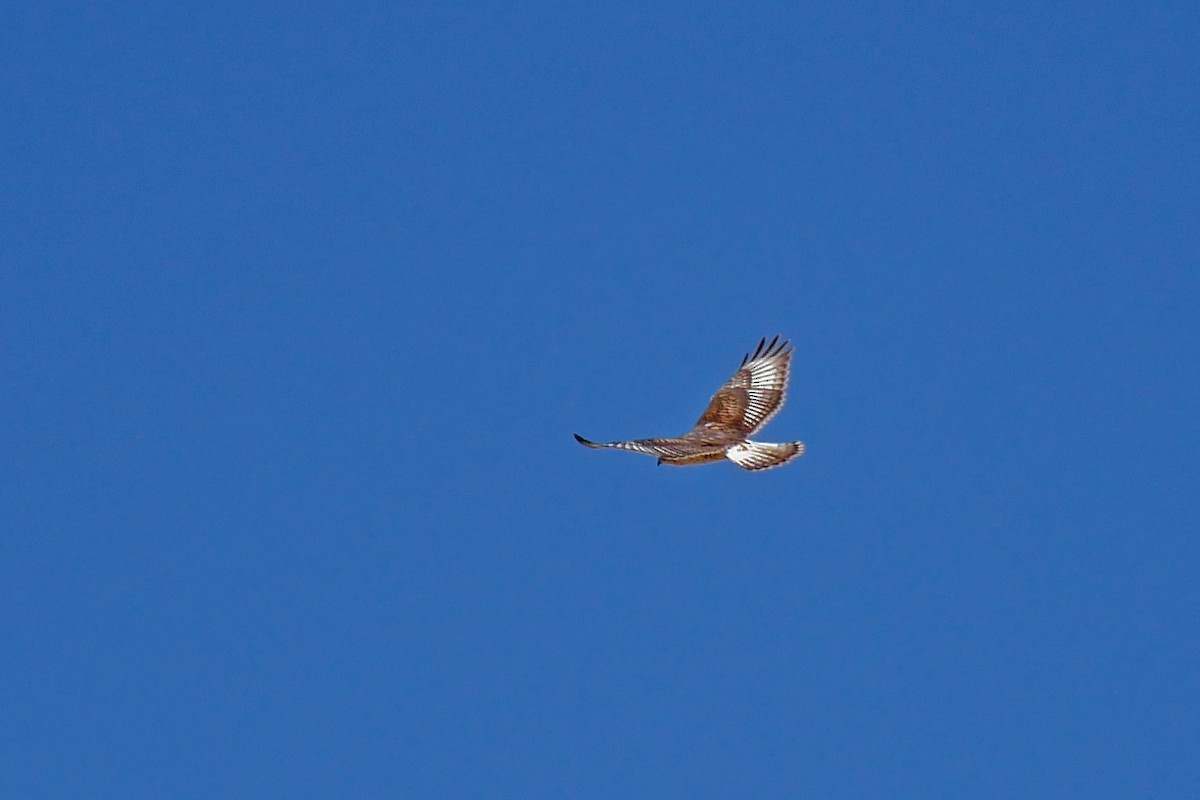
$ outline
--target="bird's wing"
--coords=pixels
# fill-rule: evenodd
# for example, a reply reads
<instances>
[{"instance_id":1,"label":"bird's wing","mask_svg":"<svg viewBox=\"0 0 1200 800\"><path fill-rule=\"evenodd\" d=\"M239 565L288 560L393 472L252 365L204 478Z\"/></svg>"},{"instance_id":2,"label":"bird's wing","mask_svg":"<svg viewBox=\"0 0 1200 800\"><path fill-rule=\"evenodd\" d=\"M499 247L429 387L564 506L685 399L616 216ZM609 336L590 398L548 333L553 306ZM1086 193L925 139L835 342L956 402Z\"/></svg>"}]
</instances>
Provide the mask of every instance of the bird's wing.
<instances>
[{"instance_id":1,"label":"bird's wing","mask_svg":"<svg viewBox=\"0 0 1200 800\"><path fill-rule=\"evenodd\" d=\"M725 453L727 458L743 469L754 471L772 468L783 464L804 453L805 447L804 442L769 443L755 442L741 442L729 448Z\"/></svg>"},{"instance_id":2,"label":"bird's wing","mask_svg":"<svg viewBox=\"0 0 1200 800\"><path fill-rule=\"evenodd\" d=\"M753 352L746 355L738 369L713 395L708 406L698 421L692 432L719 430L737 434L740 438L751 434L765 424L783 406L792 350L787 339L780 344L778 334L768 343L764 337Z\"/></svg>"},{"instance_id":3,"label":"bird's wing","mask_svg":"<svg viewBox=\"0 0 1200 800\"><path fill-rule=\"evenodd\" d=\"M706 449L696 444L679 438L652 438L602 443L588 440L577 434L573 434L580 444L592 448L606 448L626 450L648 454L669 459L689 456Z\"/></svg>"}]
</instances>

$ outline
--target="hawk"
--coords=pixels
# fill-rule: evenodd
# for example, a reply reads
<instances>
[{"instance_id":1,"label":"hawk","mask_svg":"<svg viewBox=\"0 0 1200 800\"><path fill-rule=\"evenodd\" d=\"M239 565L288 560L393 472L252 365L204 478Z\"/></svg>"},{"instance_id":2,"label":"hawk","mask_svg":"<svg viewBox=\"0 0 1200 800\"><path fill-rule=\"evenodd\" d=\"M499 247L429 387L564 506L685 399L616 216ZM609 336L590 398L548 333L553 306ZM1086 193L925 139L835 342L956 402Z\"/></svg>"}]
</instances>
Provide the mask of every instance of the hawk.
<instances>
[{"instance_id":1,"label":"hawk","mask_svg":"<svg viewBox=\"0 0 1200 800\"><path fill-rule=\"evenodd\" d=\"M705 411L691 430L676 438L652 438L604 443L592 442L575 433L576 441L589 448L614 448L657 456L657 463L681 466L707 463L727 459L746 470L762 470L781 465L805 452L804 442L769 443L750 441L748 437L767 423L783 405L792 351L787 340L780 343L777 334L769 343L763 338L753 352L745 355L740 366L712 397Z\"/></svg>"}]
</instances>

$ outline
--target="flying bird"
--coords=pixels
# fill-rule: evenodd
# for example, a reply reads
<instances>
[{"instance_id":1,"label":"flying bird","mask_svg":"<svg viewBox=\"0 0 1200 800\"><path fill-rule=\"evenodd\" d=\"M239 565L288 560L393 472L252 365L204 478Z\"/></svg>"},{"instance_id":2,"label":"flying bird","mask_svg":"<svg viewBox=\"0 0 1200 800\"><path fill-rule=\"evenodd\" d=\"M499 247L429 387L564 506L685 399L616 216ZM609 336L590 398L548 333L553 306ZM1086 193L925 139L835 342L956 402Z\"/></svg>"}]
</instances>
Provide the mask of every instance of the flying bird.
<instances>
[{"instance_id":1,"label":"flying bird","mask_svg":"<svg viewBox=\"0 0 1200 800\"><path fill-rule=\"evenodd\" d=\"M681 466L707 463L727 459L746 470L762 470L781 465L805 452L804 442L769 443L752 441L747 438L766 424L783 405L792 351L787 340L780 343L778 334L768 343L764 336L754 351L745 355L739 368L717 391L693 428L679 437L641 439L604 443L592 442L575 433L575 439L586 447L622 449L657 456L657 463Z\"/></svg>"}]
</instances>

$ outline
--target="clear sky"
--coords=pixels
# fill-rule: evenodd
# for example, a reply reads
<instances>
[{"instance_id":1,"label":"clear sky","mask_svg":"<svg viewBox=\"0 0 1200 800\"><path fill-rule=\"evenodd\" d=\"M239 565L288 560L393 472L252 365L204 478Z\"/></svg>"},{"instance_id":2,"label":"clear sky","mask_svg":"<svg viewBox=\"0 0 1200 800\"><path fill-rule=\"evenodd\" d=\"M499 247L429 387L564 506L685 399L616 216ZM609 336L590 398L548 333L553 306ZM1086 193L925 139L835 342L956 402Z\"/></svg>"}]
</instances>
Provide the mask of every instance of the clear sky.
<instances>
[{"instance_id":1,"label":"clear sky","mask_svg":"<svg viewBox=\"0 0 1200 800\"><path fill-rule=\"evenodd\" d=\"M14 798L1180 798L1200 796L1200 16L1195 3L495 3L118 3L6 3L0 27L0 796ZM804 458L758 475L727 465L659 469L649 457L580 448L571 433L601 440L682 433L760 336L781 333L796 344L788 403L760 438L808 442Z\"/></svg>"}]
</instances>

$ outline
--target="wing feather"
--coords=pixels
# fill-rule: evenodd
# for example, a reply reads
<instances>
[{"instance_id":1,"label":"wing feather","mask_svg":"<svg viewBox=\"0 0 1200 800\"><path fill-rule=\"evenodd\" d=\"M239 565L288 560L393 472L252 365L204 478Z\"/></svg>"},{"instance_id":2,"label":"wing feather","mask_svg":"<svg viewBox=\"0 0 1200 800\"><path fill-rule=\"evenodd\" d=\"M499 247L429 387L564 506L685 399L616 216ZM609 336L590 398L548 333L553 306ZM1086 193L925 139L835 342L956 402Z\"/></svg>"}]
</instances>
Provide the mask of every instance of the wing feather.
<instances>
[{"instance_id":1,"label":"wing feather","mask_svg":"<svg viewBox=\"0 0 1200 800\"><path fill-rule=\"evenodd\" d=\"M575 438L583 445L592 448L608 448L625 450L647 454L669 459L676 459L691 456L705 449L701 445L678 438L652 438L601 443L590 441L575 433Z\"/></svg>"},{"instance_id":2,"label":"wing feather","mask_svg":"<svg viewBox=\"0 0 1200 800\"><path fill-rule=\"evenodd\" d=\"M747 470L754 471L773 468L779 466L804 453L805 447L804 442L780 443L743 442L729 448L725 455L738 466Z\"/></svg>"},{"instance_id":3,"label":"wing feather","mask_svg":"<svg viewBox=\"0 0 1200 800\"><path fill-rule=\"evenodd\" d=\"M748 436L760 428L779 411L785 399L792 350L787 339L780 343L778 334L769 341L764 336L753 351L745 355L739 368L715 393L693 430L723 431L742 437Z\"/></svg>"}]
</instances>

